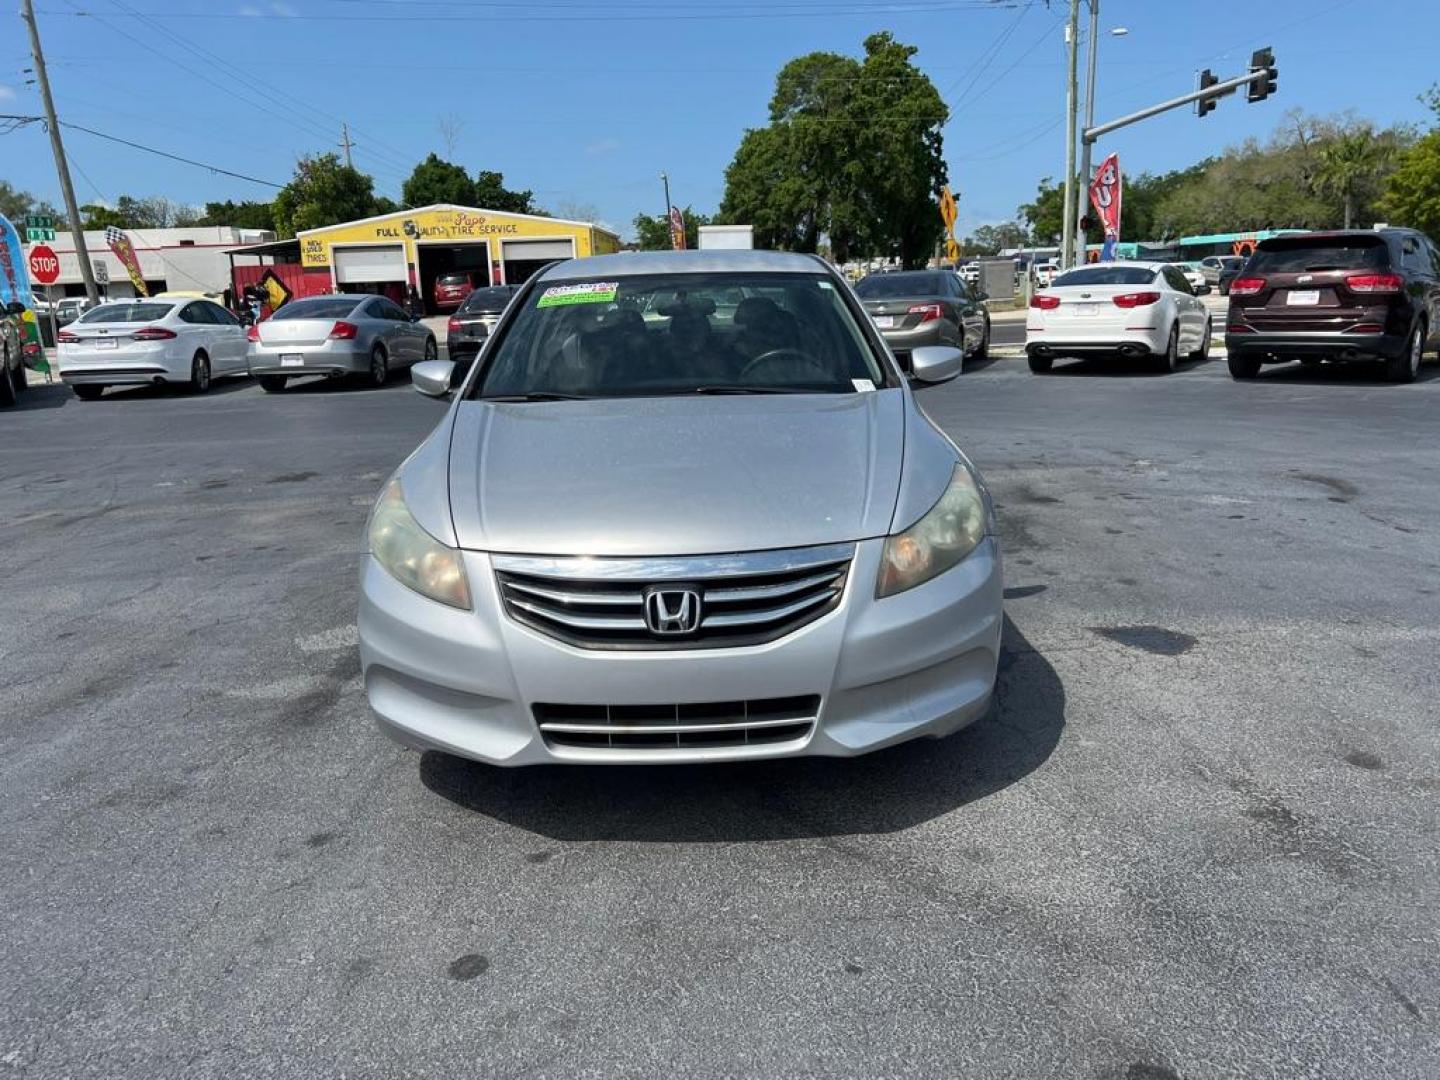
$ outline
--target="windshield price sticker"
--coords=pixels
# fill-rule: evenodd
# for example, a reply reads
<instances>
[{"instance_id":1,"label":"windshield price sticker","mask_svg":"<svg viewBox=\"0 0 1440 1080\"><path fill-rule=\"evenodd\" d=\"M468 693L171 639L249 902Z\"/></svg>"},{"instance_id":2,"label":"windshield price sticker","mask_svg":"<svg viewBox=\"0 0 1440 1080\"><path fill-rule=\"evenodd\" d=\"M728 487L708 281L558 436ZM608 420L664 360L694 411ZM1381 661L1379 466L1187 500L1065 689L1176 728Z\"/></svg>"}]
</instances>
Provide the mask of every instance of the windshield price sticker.
<instances>
[{"instance_id":1,"label":"windshield price sticker","mask_svg":"<svg viewBox=\"0 0 1440 1080\"><path fill-rule=\"evenodd\" d=\"M601 303L610 303L615 301L618 290L618 282L596 282L581 284L551 287L543 293L536 304L537 308L543 308L578 304Z\"/></svg>"}]
</instances>

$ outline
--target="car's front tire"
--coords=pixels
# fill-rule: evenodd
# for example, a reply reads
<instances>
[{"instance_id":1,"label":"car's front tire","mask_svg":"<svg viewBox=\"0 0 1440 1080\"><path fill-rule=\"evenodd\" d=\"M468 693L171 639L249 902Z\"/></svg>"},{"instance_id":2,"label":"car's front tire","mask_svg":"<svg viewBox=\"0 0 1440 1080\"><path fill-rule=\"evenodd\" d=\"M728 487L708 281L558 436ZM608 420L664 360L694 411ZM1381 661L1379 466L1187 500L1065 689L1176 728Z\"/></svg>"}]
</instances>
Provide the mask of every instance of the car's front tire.
<instances>
[{"instance_id":1,"label":"car's front tire","mask_svg":"<svg viewBox=\"0 0 1440 1080\"><path fill-rule=\"evenodd\" d=\"M982 361L987 359L990 345L991 331L991 325L988 317L984 322L981 340L973 355L973 359Z\"/></svg>"},{"instance_id":2,"label":"car's front tire","mask_svg":"<svg viewBox=\"0 0 1440 1080\"><path fill-rule=\"evenodd\" d=\"M1051 371L1053 364L1053 358L1049 356L1043 356L1032 354L1028 355L1028 364L1031 372L1035 374L1045 374Z\"/></svg>"}]
</instances>

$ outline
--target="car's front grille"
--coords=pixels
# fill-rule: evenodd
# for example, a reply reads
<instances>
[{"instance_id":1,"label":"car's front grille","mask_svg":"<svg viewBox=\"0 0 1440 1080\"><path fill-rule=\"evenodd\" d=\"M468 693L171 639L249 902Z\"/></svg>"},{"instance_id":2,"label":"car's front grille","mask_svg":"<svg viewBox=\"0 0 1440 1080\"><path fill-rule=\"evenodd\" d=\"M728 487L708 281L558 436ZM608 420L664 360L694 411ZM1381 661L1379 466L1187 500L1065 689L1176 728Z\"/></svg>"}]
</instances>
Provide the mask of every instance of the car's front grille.
<instances>
[{"instance_id":1,"label":"car's front grille","mask_svg":"<svg viewBox=\"0 0 1440 1080\"><path fill-rule=\"evenodd\" d=\"M655 749L733 747L778 744L802 741L810 736L821 704L818 694L792 697L721 702L632 705L534 704L531 711L547 746L589 749Z\"/></svg>"},{"instance_id":2,"label":"car's front grille","mask_svg":"<svg viewBox=\"0 0 1440 1080\"><path fill-rule=\"evenodd\" d=\"M807 625L839 605L853 554L853 545L845 544L806 549L703 557L586 559L492 556L505 610L512 620L572 645L590 649L678 649L732 647L770 642ZM646 597L658 591L675 616L666 627L658 624L655 602Z\"/></svg>"}]
</instances>

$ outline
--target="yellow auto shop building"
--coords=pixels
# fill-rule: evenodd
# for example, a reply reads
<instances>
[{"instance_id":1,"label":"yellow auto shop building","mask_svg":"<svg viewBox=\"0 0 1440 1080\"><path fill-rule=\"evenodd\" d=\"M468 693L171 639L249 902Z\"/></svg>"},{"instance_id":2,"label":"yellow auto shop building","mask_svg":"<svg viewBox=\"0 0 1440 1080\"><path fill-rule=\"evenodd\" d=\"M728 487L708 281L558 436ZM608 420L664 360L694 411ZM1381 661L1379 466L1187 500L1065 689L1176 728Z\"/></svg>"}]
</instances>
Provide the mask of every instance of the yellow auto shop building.
<instances>
[{"instance_id":1,"label":"yellow auto shop building","mask_svg":"<svg viewBox=\"0 0 1440 1080\"><path fill-rule=\"evenodd\" d=\"M440 204L299 232L297 238L307 286L327 277L331 288L349 292L377 292L401 301L414 284L428 309L432 309L435 279L443 273L466 272L475 288L495 284L520 284L544 265L555 260L617 252L621 245L617 235L590 223Z\"/></svg>"}]
</instances>

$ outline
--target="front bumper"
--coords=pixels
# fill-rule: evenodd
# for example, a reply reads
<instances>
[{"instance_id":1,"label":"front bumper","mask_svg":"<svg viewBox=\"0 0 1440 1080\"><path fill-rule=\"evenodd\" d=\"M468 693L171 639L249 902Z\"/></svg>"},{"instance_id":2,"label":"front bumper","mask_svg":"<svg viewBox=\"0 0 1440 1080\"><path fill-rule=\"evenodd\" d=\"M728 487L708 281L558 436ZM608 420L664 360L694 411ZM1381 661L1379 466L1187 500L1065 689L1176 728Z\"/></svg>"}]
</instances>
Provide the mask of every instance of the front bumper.
<instances>
[{"instance_id":1,"label":"front bumper","mask_svg":"<svg viewBox=\"0 0 1440 1080\"><path fill-rule=\"evenodd\" d=\"M1002 564L997 540L988 537L963 563L923 585L877 602L873 595L883 540L858 542L843 599L835 610L777 641L751 647L655 651L597 651L574 648L531 630L504 616L490 559L484 553L463 553L475 604L471 613L444 607L406 589L368 556L361 569L360 650L368 696L383 730L407 746L438 750L494 764L706 762L809 755L853 756L922 736L944 736L978 719L989 706L995 682L1002 622ZM819 695L818 716L802 738L780 743L702 747L576 747L547 743L531 711L538 702L583 705L671 705L801 697Z\"/></svg>"},{"instance_id":2,"label":"front bumper","mask_svg":"<svg viewBox=\"0 0 1440 1080\"><path fill-rule=\"evenodd\" d=\"M278 375L297 376L321 374L334 375L365 373L369 368L369 351L355 340L329 340L320 344L292 345L251 342L247 349L247 366L250 375ZM300 357L300 363L285 364L281 358Z\"/></svg>"}]
</instances>

